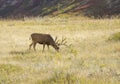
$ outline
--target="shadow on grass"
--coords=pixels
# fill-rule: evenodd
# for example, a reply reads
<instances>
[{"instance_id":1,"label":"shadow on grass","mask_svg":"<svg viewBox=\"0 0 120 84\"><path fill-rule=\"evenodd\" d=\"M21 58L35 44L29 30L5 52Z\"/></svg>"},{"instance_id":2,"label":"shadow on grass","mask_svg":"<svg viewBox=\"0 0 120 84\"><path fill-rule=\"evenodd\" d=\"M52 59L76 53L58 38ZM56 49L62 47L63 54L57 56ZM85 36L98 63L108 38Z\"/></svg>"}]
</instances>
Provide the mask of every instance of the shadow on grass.
<instances>
[{"instance_id":1,"label":"shadow on grass","mask_svg":"<svg viewBox=\"0 0 120 84\"><path fill-rule=\"evenodd\" d=\"M10 54L15 55L22 55L29 54L31 52L27 50L25 51L13 51L9 52Z\"/></svg>"}]
</instances>

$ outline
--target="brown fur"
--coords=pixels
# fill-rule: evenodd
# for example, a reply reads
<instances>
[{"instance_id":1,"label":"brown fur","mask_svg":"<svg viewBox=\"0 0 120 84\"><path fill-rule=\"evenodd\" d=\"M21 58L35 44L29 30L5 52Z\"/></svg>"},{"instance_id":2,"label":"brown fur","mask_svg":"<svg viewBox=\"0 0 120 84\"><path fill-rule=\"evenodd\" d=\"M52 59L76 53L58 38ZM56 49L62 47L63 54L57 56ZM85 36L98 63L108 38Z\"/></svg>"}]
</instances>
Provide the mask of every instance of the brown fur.
<instances>
[{"instance_id":1,"label":"brown fur","mask_svg":"<svg viewBox=\"0 0 120 84\"><path fill-rule=\"evenodd\" d=\"M32 35L31 33L32 42L29 47L30 50L32 45L33 45L34 50L36 50L35 47L37 43L42 44L43 44L43 52L46 44L48 47L49 50L49 45L51 45L54 49L58 51L59 49L59 47L58 47L53 39L50 34L45 34L37 33L33 33Z\"/></svg>"}]
</instances>

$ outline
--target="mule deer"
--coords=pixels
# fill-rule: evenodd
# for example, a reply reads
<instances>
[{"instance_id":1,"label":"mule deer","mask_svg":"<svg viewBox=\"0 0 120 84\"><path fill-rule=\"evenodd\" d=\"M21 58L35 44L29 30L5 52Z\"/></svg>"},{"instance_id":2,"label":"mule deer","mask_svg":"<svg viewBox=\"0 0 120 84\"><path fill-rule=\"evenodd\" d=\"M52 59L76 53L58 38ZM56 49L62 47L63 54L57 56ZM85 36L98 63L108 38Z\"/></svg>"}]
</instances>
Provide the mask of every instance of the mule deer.
<instances>
[{"instance_id":1,"label":"mule deer","mask_svg":"<svg viewBox=\"0 0 120 84\"><path fill-rule=\"evenodd\" d=\"M32 44L35 51L36 49L35 48L37 43L42 44L43 44L43 52L46 44L48 47L49 50L49 45L50 45L57 51L59 51L59 47L58 46L55 42L50 34L45 34L37 33L33 33L32 35L31 33L32 42L29 46L29 49L31 49Z\"/></svg>"}]
</instances>

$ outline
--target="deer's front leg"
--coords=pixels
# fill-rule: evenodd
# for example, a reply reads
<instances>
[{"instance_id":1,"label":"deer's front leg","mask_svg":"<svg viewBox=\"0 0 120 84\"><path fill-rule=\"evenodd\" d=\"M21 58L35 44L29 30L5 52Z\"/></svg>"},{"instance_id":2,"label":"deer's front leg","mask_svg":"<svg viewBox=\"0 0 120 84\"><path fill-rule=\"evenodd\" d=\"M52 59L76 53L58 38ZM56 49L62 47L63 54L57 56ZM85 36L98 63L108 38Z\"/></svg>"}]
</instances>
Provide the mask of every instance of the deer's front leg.
<instances>
[{"instance_id":1,"label":"deer's front leg","mask_svg":"<svg viewBox=\"0 0 120 84\"><path fill-rule=\"evenodd\" d=\"M47 45L48 49L49 51L49 45Z\"/></svg>"},{"instance_id":2,"label":"deer's front leg","mask_svg":"<svg viewBox=\"0 0 120 84\"><path fill-rule=\"evenodd\" d=\"M43 44L43 51L41 52L44 52L45 44Z\"/></svg>"}]
</instances>

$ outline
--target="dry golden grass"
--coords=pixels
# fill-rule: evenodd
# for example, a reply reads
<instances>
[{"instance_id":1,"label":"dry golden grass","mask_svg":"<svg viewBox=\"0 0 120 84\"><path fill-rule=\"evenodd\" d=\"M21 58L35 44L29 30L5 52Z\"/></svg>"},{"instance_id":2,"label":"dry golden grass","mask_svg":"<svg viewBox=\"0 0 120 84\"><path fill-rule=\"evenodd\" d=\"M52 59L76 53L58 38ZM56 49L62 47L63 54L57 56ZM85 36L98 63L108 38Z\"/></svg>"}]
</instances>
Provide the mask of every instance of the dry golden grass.
<instances>
[{"instance_id":1,"label":"dry golden grass","mask_svg":"<svg viewBox=\"0 0 120 84\"><path fill-rule=\"evenodd\" d=\"M92 19L80 17L73 17L69 18L55 17L53 18L48 17L44 18L25 18L25 21L17 20L0 20L0 75L0 84L120 84L120 42L113 42L107 41L107 40L111 34L112 36L112 34L120 31L120 19ZM48 33L52 35L53 37L58 36L58 38L62 38L62 36L66 37L69 44L73 45L69 47L64 46L60 47L60 51L58 54L51 46L49 52L46 47L44 51L46 52L42 53L42 45L37 45L37 50L35 53L33 50L29 51L28 49L29 45L31 42L31 40L29 40L30 34L35 32L40 33Z\"/></svg>"}]
</instances>

